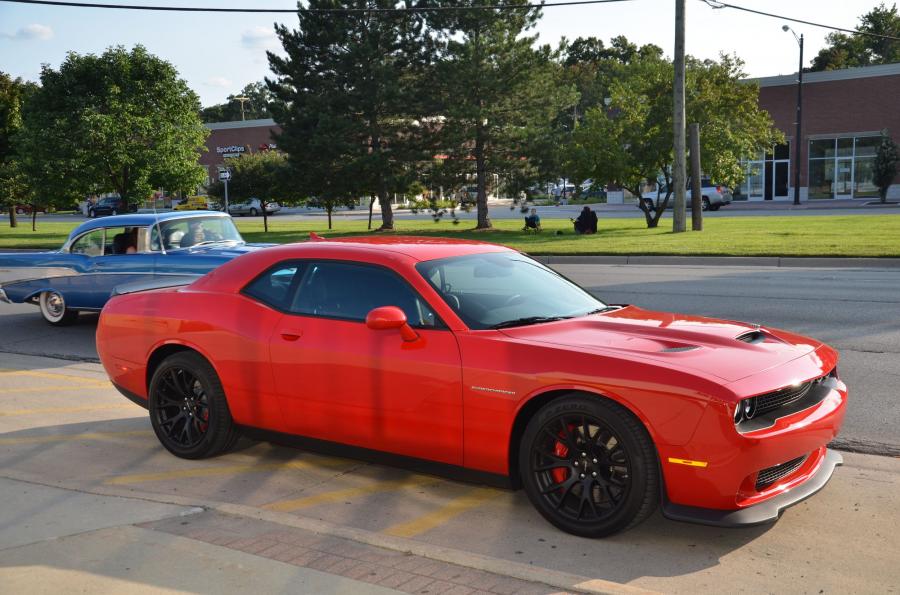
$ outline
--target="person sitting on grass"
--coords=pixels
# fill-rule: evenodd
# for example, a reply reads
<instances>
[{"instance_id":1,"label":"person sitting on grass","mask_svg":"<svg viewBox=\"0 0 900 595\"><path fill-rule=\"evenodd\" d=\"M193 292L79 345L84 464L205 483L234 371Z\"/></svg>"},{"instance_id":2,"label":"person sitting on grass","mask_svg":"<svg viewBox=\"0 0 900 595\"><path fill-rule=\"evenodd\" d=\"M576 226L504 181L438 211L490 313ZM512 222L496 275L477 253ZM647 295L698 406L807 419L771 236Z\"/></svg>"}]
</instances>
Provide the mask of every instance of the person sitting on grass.
<instances>
[{"instance_id":1,"label":"person sitting on grass","mask_svg":"<svg viewBox=\"0 0 900 595\"><path fill-rule=\"evenodd\" d=\"M537 231L541 231L541 225L540 218L535 208L531 208L530 214L525 217L525 225L522 231L527 231L530 229Z\"/></svg>"},{"instance_id":2,"label":"person sitting on grass","mask_svg":"<svg viewBox=\"0 0 900 595\"><path fill-rule=\"evenodd\" d=\"M574 229L577 234L593 234L597 232L598 218L595 212L585 205L577 219L573 220Z\"/></svg>"}]
</instances>

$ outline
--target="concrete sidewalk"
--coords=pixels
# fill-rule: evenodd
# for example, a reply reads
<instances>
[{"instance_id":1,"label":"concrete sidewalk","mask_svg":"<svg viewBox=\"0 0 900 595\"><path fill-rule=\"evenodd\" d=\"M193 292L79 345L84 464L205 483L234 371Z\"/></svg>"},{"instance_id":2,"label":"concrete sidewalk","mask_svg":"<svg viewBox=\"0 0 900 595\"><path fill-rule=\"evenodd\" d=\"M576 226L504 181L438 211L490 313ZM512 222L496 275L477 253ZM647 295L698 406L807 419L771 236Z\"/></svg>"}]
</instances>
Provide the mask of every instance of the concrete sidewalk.
<instances>
[{"instance_id":1,"label":"concrete sidewalk","mask_svg":"<svg viewBox=\"0 0 900 595\"><path fill-rule=\"evenodd\" d=\"M150 593L173 592L216 593L249 592L278 593L389 594L395 590L219 546L202 541L137 526L138 523L170 521L176 526L190 526L192 517L204 509L125 498L89 494L5 479L0 480L0 565L0 583L6 593L52 594L65 592L116 593Z\"/></svg>"}]
</instances>

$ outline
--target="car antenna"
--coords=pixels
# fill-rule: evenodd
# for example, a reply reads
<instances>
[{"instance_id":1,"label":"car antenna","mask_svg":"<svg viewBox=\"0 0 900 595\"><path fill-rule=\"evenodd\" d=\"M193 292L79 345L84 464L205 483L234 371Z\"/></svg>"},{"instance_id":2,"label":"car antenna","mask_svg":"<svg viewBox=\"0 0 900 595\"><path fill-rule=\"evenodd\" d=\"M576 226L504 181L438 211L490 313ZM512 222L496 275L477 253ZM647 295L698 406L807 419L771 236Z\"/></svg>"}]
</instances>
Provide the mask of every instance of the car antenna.
<instances>
[{"instance_id":1,"label":"car antenna","mask_svg":"<svg viewBox=\"0 0 900 595\"><path fill-rule=\"evenodd\" d=\"M156 205L156 200L154 197L153 202L153 209L155 221L155 225L157 229L157 232L161 250L162 255L167 255L163 239L157 210Z\"/></svg>"}]
</instances>

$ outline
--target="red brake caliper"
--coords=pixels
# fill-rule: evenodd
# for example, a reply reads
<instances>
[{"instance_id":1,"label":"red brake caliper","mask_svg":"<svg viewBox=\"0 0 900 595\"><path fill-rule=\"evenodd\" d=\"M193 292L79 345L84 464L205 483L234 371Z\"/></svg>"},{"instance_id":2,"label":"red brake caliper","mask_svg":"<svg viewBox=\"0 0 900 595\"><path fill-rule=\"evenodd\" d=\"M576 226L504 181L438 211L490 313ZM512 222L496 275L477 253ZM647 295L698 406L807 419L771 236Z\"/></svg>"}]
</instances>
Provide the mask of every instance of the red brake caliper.
<instances>
[{"instance_id":1,"label":"red brake caliper","mask_svg":"<svg viewBox=\"0 0 900 595\"><path fill-rule=\"evenodd\" d=\"M567 467L560 467L559 468L555 468L550 472L553 479L557 484L561 484L568 478L570 471ZM557 441L554 446L554 455L555 455L561 458L566 458L570 452L563 442ZM574 429L575 425L570 425L569 428L570 431ZM565 436L561 431L558 435L563 438Z\"/></svg>"}]
</instances>

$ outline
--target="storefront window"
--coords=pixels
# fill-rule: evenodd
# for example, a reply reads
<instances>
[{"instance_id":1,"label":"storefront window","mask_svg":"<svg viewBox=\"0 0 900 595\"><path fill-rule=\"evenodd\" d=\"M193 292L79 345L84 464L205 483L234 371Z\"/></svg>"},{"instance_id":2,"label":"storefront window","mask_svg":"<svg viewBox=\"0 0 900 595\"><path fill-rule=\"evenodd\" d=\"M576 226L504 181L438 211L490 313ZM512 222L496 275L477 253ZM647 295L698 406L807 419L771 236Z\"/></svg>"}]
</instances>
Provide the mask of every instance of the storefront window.
<instances>
[{"instance_id":1,"label":"storefront window","mask_svg":"<svg viewBox=\"0 0 900 595\"><path fill-rule=\"evenodd\" d=\"M877 136L812 139L809 144L809 198L860 198L877 196L877 189L874 184L873 168L875 155L880 140Z\"/></svg>"},{"instance_id":2,"label":"storefront window","mask_svg":"<svg viewBox=\"0 0 900 595\"><path fill-rule=\"evenodd\" d=\"M822 158L833 158L835 154L835 139L825 139L811 140L809 146L809 159Z\"/></svg>"},{"instance_id":3,"label":"storefront window","mask_svg":"<svg viewBox=\"0 0 900 595\"><path fill-rule=\"evenodd\" d=\"M808 195L810 199L825 198L832 198L832 186L834 179L834 169L835 165L833 159L810 159L809 164L809 190Z\"/></svg>"},{"instance_id":4,"label":"storefront window","mask_svg":"<svg viewBox=\"0 0 900 595\"><path fill-rule=\"evenodd\" d=\"M873 172L875 157L869 157L861 158L857 155L854 172L854 197L874 197L878 196L878 188L874 182L874 172Z\"/></svg>"}]
</instances>

